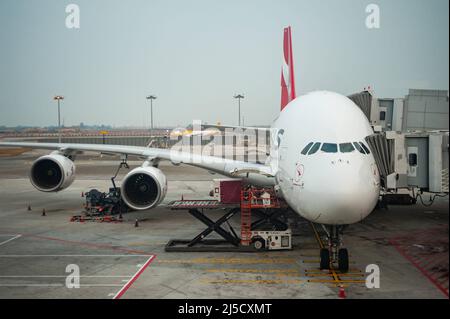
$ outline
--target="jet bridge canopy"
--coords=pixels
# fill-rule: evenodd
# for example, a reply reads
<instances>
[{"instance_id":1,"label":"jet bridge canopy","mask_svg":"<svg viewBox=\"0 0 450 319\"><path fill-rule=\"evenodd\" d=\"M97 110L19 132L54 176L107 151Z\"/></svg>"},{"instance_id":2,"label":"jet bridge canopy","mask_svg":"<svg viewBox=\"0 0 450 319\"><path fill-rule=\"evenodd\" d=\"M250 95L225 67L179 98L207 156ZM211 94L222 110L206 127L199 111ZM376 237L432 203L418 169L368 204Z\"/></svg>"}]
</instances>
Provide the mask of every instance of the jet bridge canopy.
<instances>
[{"instance_id":1,"label":"jet bridge canopy","mask_svg":"<svg viewBox=\"0 0 450 319\"><path fill-rule=\"evenodd\" d=\"M362 111L365 115L371 124L371 125L375 126L379 125L380 119L380 111L379 106L378 99L374 98L371 92L366 90L361 92L349 95L348 98L352 100Z\"/></svg>"},{"instance_id":2,"label":"jet bridge canopy","mask_svg":"<svg viewBox=\"0 0 450 319\"><path fill-rule=\"evenodd\" d=\"M394 148L395 144L395 139L387 139L385 134L374 134L365 138L370 147L378 167L379 172L381 181L381 186L388 189L388 176L395 173L395 152Z\"/></svg>"},{"instance_id":3,"label":"jet bridge canopy","mask_svg":"<svg viewBox=\"0 0 450 319\"><path fill-rule=\"evenodd\" d=\"M391 190L401 188L418 188L424 191L435 193L449 193L448 173L449 167L449 159L448 155L449 147L449 132L436 131L430 132L415 132L401 133L390 131L373 134L365 138L372 151L379 170L381 181L381 186L386 190Z\"/></svg>"}]
</instances>

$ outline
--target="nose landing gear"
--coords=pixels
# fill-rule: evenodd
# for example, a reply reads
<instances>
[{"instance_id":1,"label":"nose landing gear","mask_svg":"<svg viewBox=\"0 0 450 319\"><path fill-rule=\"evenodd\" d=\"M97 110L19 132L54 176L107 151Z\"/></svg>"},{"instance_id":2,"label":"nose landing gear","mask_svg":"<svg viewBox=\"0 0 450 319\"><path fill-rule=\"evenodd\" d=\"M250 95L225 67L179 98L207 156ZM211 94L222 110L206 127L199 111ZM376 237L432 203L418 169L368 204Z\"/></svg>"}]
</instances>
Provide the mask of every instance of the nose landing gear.
<instances>
[{"instance_id":1,"label":"nose landing gear","mask_svg":"<svg viewBox=\"0 0 450 319\"><path fill-rule=\"evenodd\" d=\"M349 268L349 259L348 250L341 247L343 246L342 241L343 230L344 226L338 225L329 226L329 230L325 225L322 225L327 235L328 243L328 248L322 248L320 252L320 269L330 269L332 264L337 264L339 271L342 273L348 272Z\"/></svg>"}]
</instances>

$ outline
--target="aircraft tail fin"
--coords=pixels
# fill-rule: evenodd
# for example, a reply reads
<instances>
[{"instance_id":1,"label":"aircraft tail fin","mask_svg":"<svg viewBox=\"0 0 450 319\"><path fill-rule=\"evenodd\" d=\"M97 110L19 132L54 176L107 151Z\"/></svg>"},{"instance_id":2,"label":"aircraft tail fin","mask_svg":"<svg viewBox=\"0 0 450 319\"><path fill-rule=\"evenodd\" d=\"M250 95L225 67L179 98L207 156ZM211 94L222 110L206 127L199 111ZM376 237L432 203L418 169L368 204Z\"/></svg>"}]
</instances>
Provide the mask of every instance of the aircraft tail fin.
<instances>
[{"instance_id":1,"label":"aircraft tail fin","mask_svg":"<svg viewBox=\"0 0 450 319\"><path fill-rule=\"evenodd\" d=\"M294 75L293 54L292 47L291 26L284 28L283 49L283 60L281 76L281 111L291 101L296 98L295 85Z\"/></svg>"}]
</instances>

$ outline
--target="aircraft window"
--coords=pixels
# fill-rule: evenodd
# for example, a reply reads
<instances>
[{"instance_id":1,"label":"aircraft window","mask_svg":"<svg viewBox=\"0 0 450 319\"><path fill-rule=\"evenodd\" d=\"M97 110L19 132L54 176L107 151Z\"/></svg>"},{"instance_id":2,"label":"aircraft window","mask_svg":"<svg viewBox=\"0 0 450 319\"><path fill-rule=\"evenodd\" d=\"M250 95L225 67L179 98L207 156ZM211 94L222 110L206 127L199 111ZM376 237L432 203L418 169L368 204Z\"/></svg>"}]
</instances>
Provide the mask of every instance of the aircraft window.
<instances>
[{"instance_id":1,"label":"aircraft window","mask_svg":"<svg viewBox=\"0 0 450 319\"><path fill-rule=\"evenodd\" d=\"M360 144L356 142L353 142L353 144L358 151L363 154L366 154Z\"/></svg>"},{"instance_id":2,"label":"aircraft window","mask_svg":"<svg viewBox=\"0 0 450 319\"><path fill-rule=\"evenodd\" d=\"M321 148L321 151L329 153L336 153L337 151L337 144L331 143L324 143Z\"/></svg>"},{"instance_id":3,"label":"aircraft window","mask_svg":"<svg viewBox=\"0 0 450 319\"><path fill-rule=\"evenodd\" d=\"M339 146L340 152L344 153L353 152L355 149L351 143L343 143L339 144Z\"/></svg>"},{"instance_id":4,"label":"aircraft window","mask_svg":"<svg viewBox=\"0 0 450 319\"><path fill-rule=\"evenodd\" d=\"M316 142L309 151L308 154L309 155L316 153L319 149L321 144L322 143Z\"/></svg>"},{"instance_id":5,"label":"aircraft window","mask_svg":"<svg viewBox=\"0 0 450 319\"><path fill-rule=\"evenodd\" d=\"M367 154L370 154L370 152L368 148L366 148L368 147L363 144L365 143L359 142L364 150Z\"/></svg>"},{"instance_id":6,"label":"aircraft window","mask_svg":"<svg viewBox=\"0 0 450 319\"><path fill-rule=\"evenodd\" d=\"M308 151L314 143L312 142L310 142L301 152L301 154L306 155Z\"/></svg>"}]
</instances>

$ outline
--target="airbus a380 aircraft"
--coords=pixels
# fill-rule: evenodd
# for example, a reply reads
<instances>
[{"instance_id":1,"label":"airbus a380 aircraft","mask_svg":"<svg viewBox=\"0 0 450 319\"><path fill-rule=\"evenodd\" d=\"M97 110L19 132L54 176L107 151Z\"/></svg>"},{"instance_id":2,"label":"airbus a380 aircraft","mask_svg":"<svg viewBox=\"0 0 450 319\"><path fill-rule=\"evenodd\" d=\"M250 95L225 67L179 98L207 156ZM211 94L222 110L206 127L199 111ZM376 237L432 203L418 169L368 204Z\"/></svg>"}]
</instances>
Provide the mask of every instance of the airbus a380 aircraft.
<instances>
[{"instance_id":1,"label":"airbus a380 aircraft","mask_svg":"<svg viewBox=\"0 0 450 319\"><path fill-rule=\"evenodd\" d=\"M294 79L291 34L291 28L284 28L284 62L281 78L282 89L281 112L270 128L275 131L277 151L271 152L265 165L163 149L128 146L84 144L9 142L1 142L0 146L55 150L51 154L38 158L32 165L30 176L31 183L40 191L53 192L62 190L70 186L75 177L75 156L85 151L139 156L144 159L143 165L130 171L121 183L122 197L126 204L135 210L144 210L154 207L163 200L167 190L166 175L156 166L160 160L169 160L176 164L183 163L199 167L231 177L242 177L245 183L259 185L273 185L293 211L310 221L324 225L329 239L329 249L321 249L321 268L325 269L330 267L330 262L337 262L341 271L348 271L348 250L342 247L342 226L359 222L370 214L376 205L379 195L379 176L375 160L364 139L373 132L368 120L358 106L345 96L327 91L316 91L296 98Z\"/></svg>"}]
</instances>

